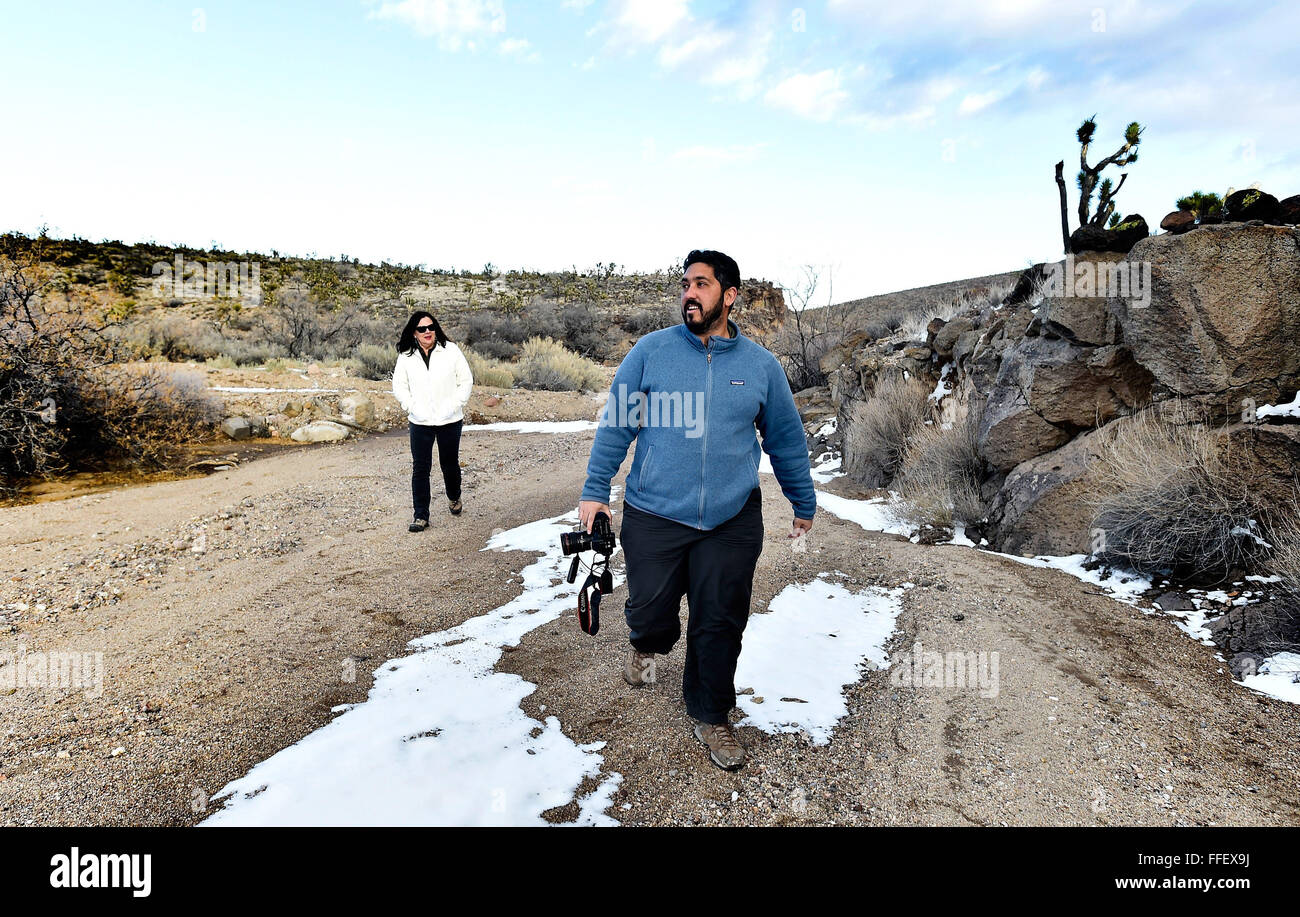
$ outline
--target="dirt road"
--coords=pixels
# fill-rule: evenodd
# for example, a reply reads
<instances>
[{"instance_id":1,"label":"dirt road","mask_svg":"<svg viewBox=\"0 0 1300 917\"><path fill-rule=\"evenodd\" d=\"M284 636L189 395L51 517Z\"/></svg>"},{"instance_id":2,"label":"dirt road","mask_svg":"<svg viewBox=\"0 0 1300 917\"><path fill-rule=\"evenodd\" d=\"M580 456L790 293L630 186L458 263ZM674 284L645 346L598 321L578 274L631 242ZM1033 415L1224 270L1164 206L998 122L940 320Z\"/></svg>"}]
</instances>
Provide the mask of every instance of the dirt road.
<instances>
[{"instance_id":1,"label":"dirt road","mask_svg":"<svg viewBox=\"0 0 1300 917\"><path fill-rule=\"evenodd\" d=\"M565 513L576 503L592 434L465 433L466 511L459 519L436 511L430 531L409 536L406 432L276 455L218 475L0 511L0 659L70 650L103 660L103 691L0 685L0 822L9 825L194 825L217 809L208 796L332 719L334 706L365 700L372 670L408 652L408 640L448 628L503 605L520 591L518 574L536 555L480 550L494 531ZM1179 634L1171 620L1131 608L1060 572L1029 567L967 547L918 545L819 513L807 552L795 553L785 538L791 513L773 478L763 475L767 540L754 585L756 612L787 586L838 570L847 589L914 584L903 591L894 649L999 654L997 690L892 683L888 671L868 671L844 692L848 709L828 744L741 727L752 761L734 774L712 767L689 731L680 693L682 646L660 663L658 684L634 691L618 677L626 638L619 590L603 611L605 626L596 639L580 633L571 614L527 633L497 666L538 686L521 704L530 717L557 716L566 735L578 743L604 742L602 772L623 774L608 814L626 824L1294 824L1300 821L1300 710L1233 685L1211 650ZM572 820L577 802L545 812L550 821ZM841 479L822 487L851 498Z\"/></svg>"}]
</instances>

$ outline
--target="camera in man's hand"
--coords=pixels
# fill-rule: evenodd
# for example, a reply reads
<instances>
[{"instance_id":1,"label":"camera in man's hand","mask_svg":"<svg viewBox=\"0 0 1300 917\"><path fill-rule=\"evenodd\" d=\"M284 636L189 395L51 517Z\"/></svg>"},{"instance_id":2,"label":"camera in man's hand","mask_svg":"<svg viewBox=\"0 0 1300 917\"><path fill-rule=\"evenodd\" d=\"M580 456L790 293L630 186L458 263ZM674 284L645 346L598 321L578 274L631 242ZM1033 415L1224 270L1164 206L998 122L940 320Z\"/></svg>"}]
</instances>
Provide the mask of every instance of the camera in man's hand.
<instances>
[{"instance_id":1,"label":"camera in man's hand","mask_svg":"<svg viewBox=\"0 0 1300 917\"><path fill-rule=\"evenodd\" d=\"M563 555L578 554L589 549L607 557L615 550L616 540L609 515L603 512L597 512L593 520L590 534L579 527L575 532L562 533L560 537Z\"/></svg>"},{"instance_id":2,"label":"camera in man's hand","mask_svg":"<svg viewBox=\"0 0 1300 917\"><path fill-rule=\"evenodd\" d=\"M574 555L567 577L567 583L574 583L579 567L581 553L590 549L596 553L588 576L579 592L578 601L578 618L581 629L591 635L597 634L599 627L599 608L602 595L609 594L613 590L612 576L608 568L608 561L616 546L616 540L609 515L603 511L596 513L592 522L592 530L589 534L580 527L576 531L560 534L563 555Z\"/></svg>"}]
</instances>

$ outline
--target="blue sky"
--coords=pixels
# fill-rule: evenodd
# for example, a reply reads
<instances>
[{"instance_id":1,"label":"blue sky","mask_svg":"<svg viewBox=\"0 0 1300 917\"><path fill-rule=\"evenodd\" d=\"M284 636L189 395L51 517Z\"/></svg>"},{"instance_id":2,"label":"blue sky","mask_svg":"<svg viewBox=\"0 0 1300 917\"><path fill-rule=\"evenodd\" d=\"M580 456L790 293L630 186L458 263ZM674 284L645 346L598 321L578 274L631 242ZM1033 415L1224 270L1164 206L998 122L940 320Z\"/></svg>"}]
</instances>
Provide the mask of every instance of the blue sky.
<instances>
[{"instance_id":1,"label":"blue sky","mask_svg":"<svg viewBox=\"0 0 1300 917\"><path fill-rule=\"evenodd\" d=\"M1131 119L1148 128L1118 205L1156 224L1180 194L1256 183L1280 197L1300 193L1300 68L1293 65L1300 3L948 1L944 0L709 3L692 0L331 0L291 3L192 0L181 3L6 3L0 9L0 88L6 101L6 140L0 144L1 228L71 235L354 256L456 268L583 268L611 261L639 271L665 267L694 247L722 248L737 258L745 274L793 285L806 264L821 270L819 300L847 298L1017 267L1060 254L1054 162L1065 158L1073 215L1078 122L1096 112L1100 128L1093 158L1112 152Z\"/></svg>"}]
</instances>

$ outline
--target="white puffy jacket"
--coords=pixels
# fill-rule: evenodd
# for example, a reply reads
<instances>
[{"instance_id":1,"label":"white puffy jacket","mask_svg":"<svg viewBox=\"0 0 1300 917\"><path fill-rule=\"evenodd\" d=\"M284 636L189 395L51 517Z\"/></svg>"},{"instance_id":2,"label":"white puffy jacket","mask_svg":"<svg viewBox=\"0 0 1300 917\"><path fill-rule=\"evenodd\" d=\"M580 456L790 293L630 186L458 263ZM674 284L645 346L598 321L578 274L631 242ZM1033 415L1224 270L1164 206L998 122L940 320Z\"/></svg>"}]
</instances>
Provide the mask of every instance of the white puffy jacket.
<instances>
[{"instance_id":1,"label":"white puffy jacket","mask_svg":"<svg viewBox=\"0 0 1300 917\"><path fill-rule=\"evenodd\" d=\"M418 348L410 353L399 353L393 374L393 393L407 415L410 423L431 426L447 424L463 419L463 408L469 399L472 387L472 374L466 359L455 343L448 342L443 346L434 346L429 353L429 362L427 368Z\"/></svg>"}]
</instances>

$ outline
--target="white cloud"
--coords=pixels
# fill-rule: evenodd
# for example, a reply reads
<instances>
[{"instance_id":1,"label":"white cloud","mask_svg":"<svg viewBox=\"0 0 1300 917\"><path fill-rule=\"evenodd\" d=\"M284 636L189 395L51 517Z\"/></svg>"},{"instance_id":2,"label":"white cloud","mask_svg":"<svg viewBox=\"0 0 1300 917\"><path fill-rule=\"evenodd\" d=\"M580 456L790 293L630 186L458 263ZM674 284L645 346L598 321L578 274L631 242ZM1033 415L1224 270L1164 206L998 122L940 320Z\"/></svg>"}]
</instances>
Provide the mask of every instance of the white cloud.
<instances>
[{"instance_id":1,"label":"white cloud","mask_svg":"<svg viewBox=\"0 0 1300 917\"><path fill-rule=\"evenodd\" d=\"M1004 94L999 91L995 90L982 93L974 93L966 95L962 100L959 106L958 113L964 115L978 113L1001 99Z\"/></svg>"},{"instance_id":2,"label":"white cloud","mask_svg":"<svg viewBox=\"0 0 1300 917\"><path fill-rule=\"evenodd\" d=\"M624 41L641 44L653 44L667 37L674 29L690 20L689 0L622 0L614 6L617 11L612 23L618 38Z\"/></svg>"},{"instance_id":3,"label":"white cloud","mask_svg":"<svg viewBox=\"0 0 1300 917\"><path fill-rule=\"evenodd\" d=\"M408 26L421 36L436 38L441 47L454 51L463 46L473 50L475 38L504 32L506 23L505 13L501 0L383 0L379 7L369 13L370 18L395 21Z\"/></svg>"},{"instance_id":4,"label":"white cloud","mask_svg":"<svg viewBox=\"0 0 1300 917\"><path fill-rule=\"evenodd\" d=\"M498 47L499 53L506 56L513 56L531 62L540 60L540 54L533 50L530 42L525 39L509 38L503 40Z\"/></svg>"},{"instance_id":5,"label":"white cloud","mask_svg":"<svg viewBox=\"0 0 1300 917\"><path fill-rule=\"evenodd\" d=\"M812 74L798 73L788 77L768 91L764 101L773 106L813 120L822 121L829 120L841 111L849 100L849 93L841 87L841 78L836 70L827 69Z\"/></svg>"}]
</instances>

